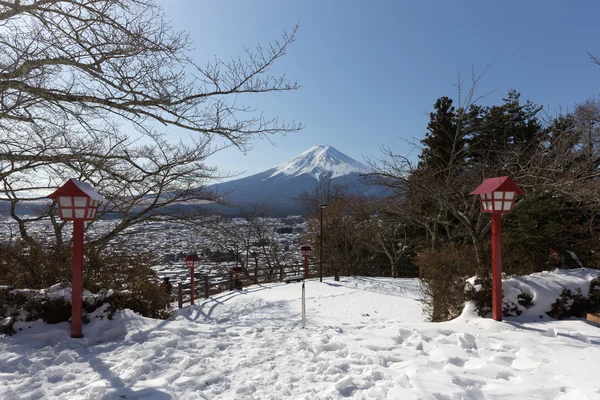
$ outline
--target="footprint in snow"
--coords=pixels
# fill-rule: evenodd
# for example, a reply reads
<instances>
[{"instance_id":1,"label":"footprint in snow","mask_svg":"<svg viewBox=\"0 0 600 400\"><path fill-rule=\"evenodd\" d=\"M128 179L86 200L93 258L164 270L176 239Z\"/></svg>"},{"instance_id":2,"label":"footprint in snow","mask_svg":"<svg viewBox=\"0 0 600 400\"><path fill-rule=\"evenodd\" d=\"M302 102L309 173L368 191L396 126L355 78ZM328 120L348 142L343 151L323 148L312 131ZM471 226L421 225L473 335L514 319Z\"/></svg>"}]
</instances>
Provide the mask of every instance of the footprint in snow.
<instances>
[{"instance_id":1,"label":"footprint in snow","mask_svg":"<svg viewBox=\"0 0 600 400\"><path fill-rule=\"evenodd\" d=\"M459 386L466 388L476 388L478 389L482 387L486 384L484 381L468 378L456 376L452 378L452 383Z\"/></svg>"}]
</instances>

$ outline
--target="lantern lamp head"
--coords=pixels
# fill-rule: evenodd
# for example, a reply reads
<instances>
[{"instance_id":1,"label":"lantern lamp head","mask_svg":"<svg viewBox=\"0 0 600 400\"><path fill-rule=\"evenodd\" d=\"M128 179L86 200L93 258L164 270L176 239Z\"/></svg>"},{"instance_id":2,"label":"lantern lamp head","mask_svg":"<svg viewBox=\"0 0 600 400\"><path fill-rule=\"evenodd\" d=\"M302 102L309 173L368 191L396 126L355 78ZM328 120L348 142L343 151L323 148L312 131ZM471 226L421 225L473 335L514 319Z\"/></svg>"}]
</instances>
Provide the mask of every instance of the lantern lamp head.
<instances>
[{"instance_id":1,"label":"lantern lamp head","mask_svg":"<svg viewBox=\"0 0 600 400\"><path fill-rule=\"evenodd\" d=\"M310 254L312 252L312 248L310 246L306 245L302 246L300 248L302 255L306 256Z\"/></svg>"},{"instance_id":2,"label":"lantern lamp head","mask_svg":"<svg viewBox=\"0 0 600 400\"><path fill-rule=\"evenodd\" d=\"M480 201L481 211L485 213L499 213L508 212L512 210L517 195L522 195L526 193L508 176L504 176L485 179L483 183L470 194L473 195L477 195Z\"/></svg>"},{"instance_id":3,"label":"lantern lamp head","mask_svg":"<svg viewBox=\"0 0 600 400\"><path fill-rule=\"evenodd\" d=\"M107 200L91 187L88 183L73 179L71 179L47 197L56 200L58 205L60 216L62 220L72 220L89 221L95 219L99 205Z\"/></svg>"},{"instance_id":4,"label":"lantern lamp head","mask_svg":"<svg viewBox=\"0 0 600 400\"><path fill-rule=\"evenodd\" d=\"M186 266L189 268L193 268L194 267L196 262L200 260L197 254L194 254L187 256L185 259Z\"/></svg>"}]
</instances>

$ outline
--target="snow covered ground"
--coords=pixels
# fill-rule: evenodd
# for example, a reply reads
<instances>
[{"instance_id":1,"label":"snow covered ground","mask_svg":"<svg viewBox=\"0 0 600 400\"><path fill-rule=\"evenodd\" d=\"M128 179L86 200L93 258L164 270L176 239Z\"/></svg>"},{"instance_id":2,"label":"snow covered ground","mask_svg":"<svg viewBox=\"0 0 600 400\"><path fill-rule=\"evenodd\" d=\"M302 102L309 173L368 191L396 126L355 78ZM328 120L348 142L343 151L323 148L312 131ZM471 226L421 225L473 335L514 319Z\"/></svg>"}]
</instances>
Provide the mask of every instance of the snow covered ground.
<instances>
[{"instance_id":1,"label":"snow covered ground","mask_svg":"<svg viewBox=\"0 0 600 400\"><path fill-rule=\"evenodd\" d=\"M84 339L70 339L68 323L48 325L36 321L12 337L0 336L0 399L172 399L470 399L600 399L600 329L580 320L557 321L546 318L537 321L528 313L501 323L478 317L468 305L459 319L444 323L426 323L421 312L418 280L355 277L336 282L331 280L306 282L308 326L301 330L301 283L256 285L239 292L226 292L181 310L169 321L146 319L128 311L117 314L113 320L95 319L84 327ZM511 288L531 291L540 303L550 291L544 290L563 280L571 284L590 281L591 271L583 270L578 273L533 276L510 284Z\"/></svg>"}]
</instances>

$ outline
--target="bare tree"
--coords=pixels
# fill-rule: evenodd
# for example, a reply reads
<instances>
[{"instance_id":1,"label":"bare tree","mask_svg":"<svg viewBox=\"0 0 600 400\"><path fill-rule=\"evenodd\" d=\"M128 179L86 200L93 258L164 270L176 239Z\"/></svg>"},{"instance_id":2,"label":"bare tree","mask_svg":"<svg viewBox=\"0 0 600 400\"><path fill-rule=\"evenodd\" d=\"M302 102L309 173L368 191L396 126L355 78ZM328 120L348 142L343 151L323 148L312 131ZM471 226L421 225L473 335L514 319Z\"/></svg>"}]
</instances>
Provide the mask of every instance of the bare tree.
<instances>
[{"instance_id":1,"label":"bare tree","mask_svg":"<svg viewBox=\"0 0 600 400\"><path fill-rule=\"evenodd\" d=\"M413 255L416 248L416 236L414 226L410 221L404 219L405 211L402 204L395 201L390 202L385 200L377 201L376 211L372 219L374 227L373 232L375 240L371 241L374 251L384 255L390 263L390 273L392 277L399 277L398 267L407 261Z\"/></svg>"},{"instance_id":2,"label":"bare tree","mask_svg":"<svg viewBox=\"0 0 600 400\"><path fill-rule=\"evenodd\" d=\"M597 155L600 144L600 103L594 98L586 100L582 103L577 105L573 113L576 129L581 135L581 141L582 149L585 153L587 157L591 158Z\"/></svg>"},{"instance_id":3,"label":"bare tree","mask_svg":"<svg viewBox=\"0 0 600 400\"><path fill-rule=\"evenodd\" d=\"M263 204L252 204L247 208L239 211L239 216L234 218L222 216L211 221L210 228L213 233L211 239L214 245L236 254L236 257L247 276L250 276L249 263L251 257L266 266L267 279L273 280L276 274L288 261L289 254L282 250L278 237L278 229L282 228L284 223L279 219L264 216L268 212L267 205Z\"/></svg>"},{"instance_id":4,"label":"bare tree","mask_svg":"<svg viewBox=\"0 0 600 400\"><path fill-rule=\"evenodd\" d=\"M168 217L168 207L178 204L191 204L215 199L201 187L210 179L219 178L215 168L205 165L206 158L223 147L234 146L243 151L249 150L253 139L298 131L302 125L266 117L251 106L241 104L252 94L295 90L299 86L283 76L271 76L268 70L284 55L295 38L296 29L267 45L245 50L245 57L226 62L217 59L202 66L190 58L191 41L186 33L177 31L167 23L159 5L152 0L16 0L0 2L0 181L0 195L9 201L11 214L18 225L21 237L31 241L26 227L33 219L20 217L17 210L19 204L40 199L25 194L48 192L71 177L91 182L109 201L103 212L117 212L123 215L123 221L94 243L101 248L131 225L145 220ZM191 138L186 143L175 140L159 129L179 129L189 132ZM51 218L59 244L63 224L56 220L54 206L41 218Z\"/></svg>"},{"instance_id":5,"label":"bare tree","mask_svg":"<svg viewBox=\"0 0 600 400\"><path fill-rule=\"evenodd\" d=\"M323 181L311 192L305 192L299 198L307 210L312 211L307 222L307 231L305 238L308 243L312 243L317 255L320 249L320 215L317 210L320 210L320 204L327 204L324 222L323 243L323 251L326 262L330 266L337 281L341 271L347 276L355 274L370 261L374 258L373 246L372 242L374 237L374 224L372 223L373 209L368 206L369 202L361 196L349 193L349 187L333 185L328 181Z\"/></svg>"}]
</instances>

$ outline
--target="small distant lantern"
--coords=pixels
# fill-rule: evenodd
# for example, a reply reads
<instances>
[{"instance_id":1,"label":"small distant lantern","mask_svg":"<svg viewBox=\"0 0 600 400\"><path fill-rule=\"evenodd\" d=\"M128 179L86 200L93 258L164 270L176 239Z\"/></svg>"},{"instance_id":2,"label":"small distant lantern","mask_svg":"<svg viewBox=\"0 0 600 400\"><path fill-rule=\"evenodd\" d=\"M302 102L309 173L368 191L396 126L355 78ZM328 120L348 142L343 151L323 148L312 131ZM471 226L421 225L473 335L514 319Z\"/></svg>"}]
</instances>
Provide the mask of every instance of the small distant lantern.
<instances>
[{"instance_id":1,"label":"small distant lantern","mask_svg":"<svg viewBox=\"0 0 600 400\"><path fill-rule=\"evenodd\" d=\"M199 261L200 260L196 253L188 256L185 259L186 266L191 269L195 267L195 263Z\"/></svg>"},{"instance_id":2,"label":"small distant lantern","mask_svg":"<svg viewBox=\"0 0 600 400\"><path fill-rule=\"evenodd\" d=\"M508 176L504 176L485 179L482 184L469 194L473 195L477 195L479 199L482 213L492 213L492 318L497 321L502 321L502 293L501 252L501 215L512 210L515 200L516 195L522 195L526 193Z\"/></svg>"},{"instance_id":3,"label":"small distant lantern","mask_svg":"<svg viewBox=\"0 0 600 400\"><path fill-rule=\"evenodd\" d=\"M300 247L301 252L304 257L304 278L308 280L308 256L312 253L312 249L309 245L305 245Z\"/></svg>"},{"instance_id":4,"label":"small distant lantern","mask_svg":"<svg viewBox=\"0 0 600 400\"><path fill-rule=\"evenodd\" d=\"M188 255L185 259L186 266L190 269L191 279L191 305L194 305L194 295L195 291L194 282L194 270L196 262L200 260L197 254Z\"/></svg>"},{"instance_id":5,"label":"small distant lantern","mask_svg":"<svg viewBox=\"0 0 600 400\"><path fill-rule=\"evenodd\" d=\"M58 206L61 219L67 221L73 221L73 250L72 273L72 306L71 329L71 337L76 338L82 338L82 303L83 281L84 234L84 221L91 221L95 219L99 205L107 200L91 187L88 183L73 179L71 179L47 197L57 201Z\"/></svg>"},{"instance_id":6,"label":"small distant lantern","mask_svg":"<svg viewBox=\"0 0 600 400\"><path fill-rule=\"evenodd\" d=\"M307 257L311 254L312 250L312 248L310 246L306 245L303 246L302 245L300 249L303 256Z\"/></svg>"}]
</instances>

